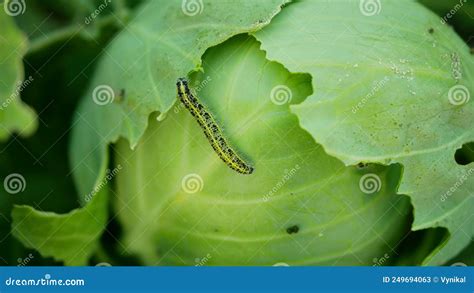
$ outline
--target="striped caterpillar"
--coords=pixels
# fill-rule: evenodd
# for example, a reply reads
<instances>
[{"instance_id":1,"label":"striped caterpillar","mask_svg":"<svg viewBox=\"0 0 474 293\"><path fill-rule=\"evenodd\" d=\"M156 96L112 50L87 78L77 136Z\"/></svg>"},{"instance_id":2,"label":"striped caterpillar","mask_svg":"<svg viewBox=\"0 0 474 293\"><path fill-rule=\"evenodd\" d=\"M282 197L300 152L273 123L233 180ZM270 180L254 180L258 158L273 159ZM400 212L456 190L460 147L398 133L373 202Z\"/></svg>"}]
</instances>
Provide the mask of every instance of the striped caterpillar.
<instances>
[{"instance_id":1,"label":"striped caterpillar","mask_svg":"<svg viewBox=\"0 0 474 293\"><path fill-rule=\"evenodd\" d=\"M191 92L188 86L188 84L185 78L179 78L177 82L177 87L178 97L183 104L195 118L202 129L206 137L214 150L222 160L232 169L242 174L253 174L254 168L244 161L232 148L228 143L216 121L210 112L206 108Z\"/></svg>"}]
</instances>

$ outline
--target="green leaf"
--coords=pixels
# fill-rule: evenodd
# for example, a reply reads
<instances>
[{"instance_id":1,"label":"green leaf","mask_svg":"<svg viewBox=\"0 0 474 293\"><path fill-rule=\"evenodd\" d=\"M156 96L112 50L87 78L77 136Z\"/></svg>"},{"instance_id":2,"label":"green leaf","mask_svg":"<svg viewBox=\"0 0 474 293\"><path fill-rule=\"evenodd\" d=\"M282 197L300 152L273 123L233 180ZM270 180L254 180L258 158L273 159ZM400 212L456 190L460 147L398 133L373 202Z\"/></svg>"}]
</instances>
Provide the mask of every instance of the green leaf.
<instances>
[{"instance_id":1,"label":"green leaf","mask_svg":"<svg viewBox=\"0 0 474 293\"><path fill-rule=\"evenodd\" d=\"M454 26L455 30L472 46L474 45L473 31L474 23L474 2L465 0L446 0L442 1L434 0L417 0L422 4L436 13L441 17L440 21L447 23Z\"/></svg>"},{"instance_id":2,"label":"green leaf","mask_svg":"<svg viewBox=\"0 0 474 293\"><path fill-rule=\"evenodd\" d=\"M24 75L22 59L27 47L27 43L24 37L16 27L11 17L7 15L1 9L0 16L0 27L2 28L0 34L0 135L0 141L6 139L11 133L16 132L23 136L27 136L34 132L37 126L35 112L20 100L20 92L32 82L31 77L27 79L23 82Z\"/></svg>"},{"instance_id":3,"label":"green leaf","mask_svg":"<svg viewBox=\"0 0 474 293\"><path fill-rule=\"evenodd\" d=\"M473 165L461 166L455 162L454 154L463 144L474 140L472 128L474 113L474 102L467 99L474 93L474 70L473 59L463 41L453 33L452 29L440 22L438 17L413 1L380 1L381 5L370 11L355 1L318 1L298 2L284 10L270 25L256 35L270 59L279 61L293 72L309 72L313 78L314 94L301 104L293 106L292 110L299 118L301 124L328 153L340 159L347 165L354 165L360 162L391 164L400 163L404 171L398 192L411 196L415 211L414 230L432 227L447 227L451 236L426 260L426 264L443 264L467 245L474 235L474 223L471 216L474 205L474 169ZM312 17L312 11L318 11L318 17Z\"/></svg>"},{"instance_id":4,"label":"green leaf","mask_svg":"<svg viewBox=\"0 0 474 293\"><path fill-rule=\"evenodd\" d=\"M116 32L118 28L122 28L128 20L129 9L125 5L124 0L30 0L21 4L16 4L18 11L15 20L19 27L27 34L31 44L28 53L35 53L39 51L44 50L59 44L63 45L67 44L71 39L80 38L86 41L100 42L103 37L104 33Z\"/></svg>"},{"instance_id":5,"label":"green leaf","mask_svg":"<svg viewBox=\"0 0 474 293\"><path fill-rule=\"evenodd\" d=\"M470 242L472 243L464 249L461 253L447 263L447 265L456 266L474 266L474 242Z\"/></svg>"},{"instance_id":6,"label":"green leaf","mask_svg":"<svg viewBox=\"0 0 474 293\"><path fill-rule=\"evenodd\" d=\"M98 239L105 225L106 213L105 199L91 201L84 209L77 209L65 215L61 215L52 213L47 213L34 210L30 207L24 206L15 208L13 213L14 223L14 235L19 239L27 246L39 250L43 256L51 256L58 260L62 260L71 265L84 264L93 252L96 250ZM90 181L85 184L79 184L81 195L82 200L89 192L93 186L97 186L97 173L93 176L88 178ZM105 164L106 153L105 150L97 157L93 158L94 173L104 169ZM80 120L83 123L89 125L95 121ZM99 138L94 144L99 143L107 143ZM98 195L95 197L105 198L105 195ZM66 245L69 249L59 249ZM91 181L94 185L85 185ZM91 131L90 127L85 130ZM195 67L190 67L189 70L193 69Z\"/></svg>"},{"instance_id":7,"label":"green leaf","mask_svg":"<svg viewBox=\"0 0 474 293\"><path fill-rule=\"evenodd\" d=\"M64 261L65 265L86 265L91 256L96 250L99 243L98 241L105 227L107 219L107 196L108 190L106 186L92 196L90 203L83 208L76 209L66 214L58 214L50 212L44 212L36 210L30 206L15 206L12 213L13 222L12 227L12 234L24 244L27 248L33 248L41 253L42 257L52 257L56 260L60 261Z\"/></svg>"},{"instance_id":8,"label":"green leaf","mask_svg":"<svg viewBox=\"0 0 474 293\"><path fill-rule=\"evenodd\" d=\"M127 250L140 256L146 264L183 265L271 265L282 262L292 265L372 265L374 259L391 254L396 244L409 227L409 203L406 197L394 194L401 170L395 166L389 167L369 166L360 168L346 167L336 159L328 156L312 137L299 127L296 117L289 112L289 103L300 103L311 91L309 75L290 73L278 63L268 61L255 39L245 35L241 35L207 51L203 59L203 71L192 76L192 87L202 101L216 117L232 147L256 168L252 175L242 175L229 168L219 159L190 113L178 103L161 123L150 118L148 129L134 151L130 150L128 143L121 139L116 152L116 161L125 167L119 175L115 209L124 230L123 244ZM360 183L365 174L379 180L372 194L364 194L360 188Z\"/></svg>"},{"instance_id":9,"label":"green leaf","mask_svg":"<svg viewBox=\"0 0 474 293\"><path fill-rule=\"evenodd\" d=\"M72 165L75 166L74 176L81 194L86 194L92 188L97 176L98 167L106 152L107 145L121 137L128 139L133 148L146 129L148 116L155 111L165 113L171 108L175 100L176 92L175 84L177 79L200 67L202 55L206 49L223 41L236 34L258 30L269 22L287 0L253 1L236 1L231 5L218 5L221 1L199 1L196 12L192 7L182 6L182 1L148 1L138 9L134 18L127 27L111 44L103 54L96 74L82 101L76 117L71 150Z\"/></svg>"},{"instance_id":10,"label":"green leaf","mask_svg":"<svg viewBox=\"0 0 474 293\"><path fill-rule=\"evenodd\" d=\"M61 215L36 211L26 207L19 207L15 208L14 213L15 236L23 242L26 246L34 248L40 251L43 256L51 256L58 260L64 260L69 264L83 264L96 248L99 235L105 225L102 220L105 213L105 207L102 201L93 201L84 208L75 210L67 215ZM84 198L101 182L98 174L106 165L105 159L107 153L104 148L100 152L99 156L94 157L94 152L97 144L105 147L108 142L101 137L97 137L98 134L95 129L88 128L96 122L101 123L100 120L84 120L80 113L75 123L82 123L86 131L91 131L96 136L92 136L88 132L86 136L79 136L80 141L72 146L72 153L74 153L74 147L90 143L87 147L92 147L92 152L88 153L81 159L86 159L79 164L75 165L79 173L82 168L91 168L94 172L92 176L86 178L86 182L79 182L79 194L85 204ZM59 246L66 245L64 241L68 241L68 245L73 240L77 240L70 249L62 251L58 249ZM72 233L68 228L72 225L79 225L86 228L76 228ZM26 220L30 218L36 220L38 225L34 226ZM58 231L51 234L49 230L51 226L57 226ZM34 51L33 57L39 56L43 55L42 51ZM41 233L35 233L38 226L43 227ZM90 217L91 214L98 214L97 219ZM87 140L83 138L92 139L97 138L97 141ZM187 71L194 69L194 64ZM94 213L88 211L94 209ZM145 114L145 119L149 114ZM80 132L82 127L78 127ZM174 88L174 80L172 84Z\"/></svg>"},{"instance_id":11,"label":"green leaf","mask_svg":"<svg viewBox=\"0 0 474 293\"><path fill-rule=\"evenodd\" d=\"M63 240L65 231L53 230L37 234L37 227L49 227L52 221L63 221L64 227L70 227L75 219L85 220L85 215L77 217L78 209L74 213L74 218L62 215L78 207L77 195L70 172L71 166L68 161L68 150L72 116L74 115L77 103L93 72L94 62L108 40L104 36L93 41L84 39L78 34L66 41L28 54L24 59L26 75L33 76L35 80L21 92L22 98L38 112L40 124L35 134L27 138L15 137L0 145L0 180L13 173L20 173L25 178L26 188L19 194L8 194L0 187L0 257L5 259L10 265L18 265L17 259L24 259L31 252L34 256L33 261L27 265L58 265L50 258L40 257L39 253L24 249L22 243L10 234L12 223L10 215L14 205L29 205L37 211L21 207L15 219L14 226L31 217L37 221L35 225L21 225L22 241L30 247L44 243L59 243ZM92 226L95 232L104 227L103 223L98 223L91 217L89 223L70 232L75 235L88 233ZM105 216L107 206L101 203L94 203L94 214L98 220ZM49 251L42 247L42 251L58 260L64 257L64 251L56 249ZM86 249L82 252L90 254L97 245L93 243L85 245L86 239L80 238ZM94 232L90 237L97 243L100 235ZM82 243L77 241L76 248ZM54 92L50 89L54 83ZM56 213L41 213L47 211Z\"/></svg>"}]
</instances>

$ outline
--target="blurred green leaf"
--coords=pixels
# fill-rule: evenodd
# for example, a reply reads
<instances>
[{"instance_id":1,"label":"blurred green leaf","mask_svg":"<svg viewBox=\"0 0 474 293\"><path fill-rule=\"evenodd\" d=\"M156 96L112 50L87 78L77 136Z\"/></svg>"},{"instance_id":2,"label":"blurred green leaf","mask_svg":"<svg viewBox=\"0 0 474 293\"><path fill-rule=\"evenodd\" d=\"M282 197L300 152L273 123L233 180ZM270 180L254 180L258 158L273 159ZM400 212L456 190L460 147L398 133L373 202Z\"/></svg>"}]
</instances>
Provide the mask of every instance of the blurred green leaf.
<instances>
[{"instance_id":1,"label":"blurred green leaf","mask_svg":"<svg viewBox=\"0 0 474 293\"><path fill-rule=\"evenodd\" d=\"M474 115L474 103L468 99L474 92L474 65L467 46L448 26L441 24L438 17L429 12L418 3L410 1L385 1L378 11L366 11L355 1L330 2L324 1L299 2L289 6L267 27L256 35L270 59L280 61L293 72L308 72L312 74L315 93L300 105L293 106L292 110L299 117L301 125L322 145L328 153L342 159L346 165L354 165L360 162L388 164L401 163L404 171L398 192L411 196L415 211L414 230L435 227L447 227L451 236L425 260L427 264L443 264L466 246L474 235L474 222L470 219L474 205L473 166L460 166L455 162L454 154L461 145L474 139L471 120ZM312 11L319 11L318 17L311 17Z\"/></svg>"},{"instance_id":2,"label":"blurred green leaf","mask_svg":"<svg viewBox=\"0 0 474 293\"><path fill-rule=\"evenodd\" d=\"M126 5L123 0L34 0L25 2L23 13L18 14L15 18L16 22L23 31L27 34L31 44L30 53L42 50L46 47L58 44L66 44L72 39L79 37L86 40L100 42L99 38L103 36L104 29L108 29L112 28L117 29L123 27L128 20L129 9Z\"/></svg>"},{"instance_id":3,"label":"blurred green leaf","mask_svg":"<svg viewBox=\"0 0 474 293\"><path fill-rule=\"evenodd\" d=\"M396 256L390 259L390 265L401 266L417 266L423 263L424 260L444 241L449 237L449 234L445 228L430 228L411 232L403 238L396 250Z\"/></svg>"},{"instance_id":4,"label":"blurred green leaf","mask_svg":"<svg viewBox=\"0 0 474 293\"><path fill-rule=\"evenodd\" d=\"M36 117L34 111L21 101L20 94L24 87L31 83L31 79L27 78L24 82L24 72L22 63L22 59L27 47L27 42L20 30L18 30L14 23L12 18L6 14L4 10L0 10L0 25L1 29L0 40L0 135L0 141L5 140L11 133L16 132L23 136L27 136L33 133L37 126Z\"/></svg>"},{"instance_id":5,"label":"blurred green leaf","mask_svg":"<svg viewBox=\"0 0 474 293\"><path fill-rule=\"evenodd\" d=\"M422 4L436 13L441 17L440 21L448 23L453 26L458 33L472 46L474 46L474 2L471 0L445 0L441 1L437 0L417 0Z\"/></svg>"},{"instance_id":6,"label":"blurred green leaf","mask_svg":"<svg viewBox=\"0 0 474 293\"><path fill-rule=\"evenodd\" d=\"M105 227L107 219L107 188L101 188L92 198L91 202L84 208L74 210L64 215L48 212L37 211L30 206L15 206L12 213L13 222L12 227L12 233L18 239L27 247L32 248L40 252L43 257L52 257L59 261L63 261L67 265L86 265L89 259L98 247L98 241Z\"/></svg>"},{"instance_id":7,"label":"blurred green leaf","mask_svg":"<svg viewBox=\"0 0 474 293\"><path fill-rule=\"evenodd\" d=\"M470 266L474 266L474 242L471 242L468 246L455 257L448 262L447 265L456 266L464 266L462 265Z\"/></svg>"},{"instance_id":8,"label":"blurred green leaf","mask_svg":"<svg viewBox=\"0 0 474 293\"><path fill-rule=\"evenodd\" d=\"M0 145L0 175L2 180L11 173L19 173L25 178L26 187L23 192L13 195L0 192L0 258L10 265L17 265L17 259L22 259L29 254L30 250L26 250L20 242L10 235L11 220L10 214L13 205L29 205L40 212L36 214L32 211L31 215L41 215L41 211L48 211L63 214L79 206L71 175L72 168L69 163L67 153L72 120L77 102L95 69L95 62L99 57L103 49L116 30L114 25L103 25L94 39L84 38L83 34L78 33L70 36L64 40L57 39L46 46L29 51L24 60L26 75L32 77L33 81L21 91L21 98L38 112L40 124L37 133L27 138L22 138L14 136L8 141ZM41 257L34 252L34 258L29 265L52 264L51 258ZM34 234L35 226L22 226L22 232L25 236L30 234L28 229L32 229ZM45 241L52 234L45 234ZM26 213L20 213L26 216L30 215Z\"/></svg>"}]
</instances>

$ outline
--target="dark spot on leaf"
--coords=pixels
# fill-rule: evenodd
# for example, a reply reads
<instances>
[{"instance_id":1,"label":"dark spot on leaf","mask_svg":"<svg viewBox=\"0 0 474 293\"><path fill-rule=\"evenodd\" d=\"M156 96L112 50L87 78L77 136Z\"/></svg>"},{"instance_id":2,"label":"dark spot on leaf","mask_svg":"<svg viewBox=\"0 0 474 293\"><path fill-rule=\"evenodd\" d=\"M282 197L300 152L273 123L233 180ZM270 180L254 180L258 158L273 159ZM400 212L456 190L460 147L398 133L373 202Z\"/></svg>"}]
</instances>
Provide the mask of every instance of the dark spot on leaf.
<instances>
[{"instance_id":1,"label":"dark spot on leaf","mask_svg":"<svg viewBox=\"0 0 474 293\"><path fill-rule=\"evenodd\" d=\"M117 103L118 102L122 102L124 100L125 96L125 89L121 89L118 94L116 98Z\"/></svg>"},{"instance_id":2,"label":"dark spot on leaf","mask_svg":"<svg viewBox=\"0 0 474 293\"><path fill-rule=\"evenodd\" d=\"M298 233L299 229L298 225L293 225L295 226L288 227L286 230L287 233L290 234Z\"/></svg>"},{"instance_id":3,"label":"dark spot on leaf","mask_svg":"<svg viewBox=\"0 0 474 293\"><path fill-rule=\"evenodd\" d=\"M435 33L434 32L434 29L432 28L431 28L427 31L431 34Z\"/></svg>"},{"instance_id":4,"label":"dark spot on leaf","mask_svg":"<svg viewBox=\"0 0 474 293\"><path fill-rule=\"evenodd\" d=\"M367 167L368 165L368 163L360 162L357 164L357 168L362 169Z\"/></svg>"}]
</instances>

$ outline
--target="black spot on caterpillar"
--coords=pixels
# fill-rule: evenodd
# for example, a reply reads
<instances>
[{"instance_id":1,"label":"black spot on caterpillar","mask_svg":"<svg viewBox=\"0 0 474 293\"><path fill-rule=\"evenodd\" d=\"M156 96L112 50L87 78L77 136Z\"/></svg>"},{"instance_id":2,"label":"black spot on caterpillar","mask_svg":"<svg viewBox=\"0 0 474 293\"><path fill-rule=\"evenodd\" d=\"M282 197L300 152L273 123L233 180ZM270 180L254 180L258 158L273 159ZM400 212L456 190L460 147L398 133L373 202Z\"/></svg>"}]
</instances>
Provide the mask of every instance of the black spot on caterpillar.
<instances>
[{"instance_id":1,"label":"black spot on caterpillar","mask_svg":"<svg viewBox=\"0 0 474 293\"><path fill-rule=\"evenodd\" d=\"M191 92L188 86L187 80L183 78L179 78L176 85L177 85L178 97L185 107L187 108L203 130L206 137L214 150L222 160L224 162L232 169L242 174L253 174L254 168L247 163L234 151L225 138L221 130L213 116L206 108Z\"/></svg>"}]
</instances>

